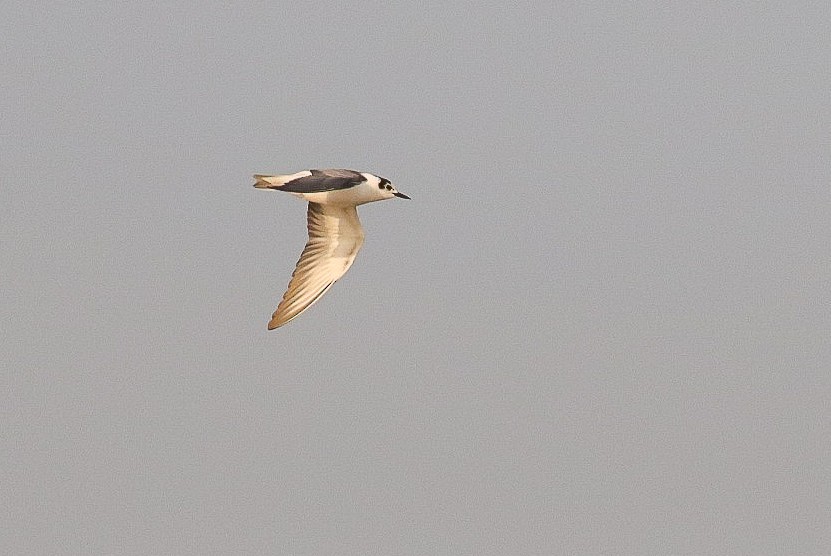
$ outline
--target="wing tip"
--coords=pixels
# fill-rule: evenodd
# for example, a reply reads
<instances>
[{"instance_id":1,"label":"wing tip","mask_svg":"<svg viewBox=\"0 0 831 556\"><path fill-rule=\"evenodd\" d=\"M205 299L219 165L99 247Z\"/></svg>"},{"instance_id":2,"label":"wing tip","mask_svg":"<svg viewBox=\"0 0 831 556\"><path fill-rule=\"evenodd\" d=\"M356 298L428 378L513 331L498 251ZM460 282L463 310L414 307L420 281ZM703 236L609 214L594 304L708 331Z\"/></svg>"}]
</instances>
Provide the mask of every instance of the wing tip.
<instances>
[{"instance_id":1,"label":"wing tip","mask_svg":"<svg viewBox=\"0 0 831 556\"><path fill-rule=\"evenodd\" d=\"M282 326L289 321L284 319L276 314L272 316L272 317L268 324L268 331L273 330Z\"/></svg>"}]
</instances>

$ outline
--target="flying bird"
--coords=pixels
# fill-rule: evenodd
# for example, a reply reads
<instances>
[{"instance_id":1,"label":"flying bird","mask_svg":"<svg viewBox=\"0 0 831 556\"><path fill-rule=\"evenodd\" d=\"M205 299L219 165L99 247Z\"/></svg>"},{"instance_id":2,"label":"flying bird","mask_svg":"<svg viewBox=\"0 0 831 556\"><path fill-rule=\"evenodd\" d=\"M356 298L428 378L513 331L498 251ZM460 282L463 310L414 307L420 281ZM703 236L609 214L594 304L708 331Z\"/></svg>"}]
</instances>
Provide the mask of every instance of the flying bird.
<instances>
[{"instance_id":1,"label":"flying bird","mask_svg":"<svg viewBox=\"0 0 831 556\"><path fill-rule=\"evenodd\" d=\"M256 188L285 191L308 201L307 222L309 238L293 273L287 290L268 324L269 330L282 326L298 316L316 302L351 266L364 241L364 233L358 217L356 207L361 204L398 197L405 199L411 198L395 189L389 180L373 174L344 169L313 169L286 175L254 175Z\"/></svg>"}]
</instances>

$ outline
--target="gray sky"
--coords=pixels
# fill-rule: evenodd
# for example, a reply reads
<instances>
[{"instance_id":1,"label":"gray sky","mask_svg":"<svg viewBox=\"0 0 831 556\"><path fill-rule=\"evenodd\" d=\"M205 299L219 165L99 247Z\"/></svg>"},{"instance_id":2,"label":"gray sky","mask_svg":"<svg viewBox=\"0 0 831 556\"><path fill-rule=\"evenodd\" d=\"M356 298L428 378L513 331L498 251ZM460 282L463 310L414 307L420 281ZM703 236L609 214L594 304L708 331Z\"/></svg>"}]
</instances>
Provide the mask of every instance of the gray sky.
<instances>
[{"instance_id":1,"label":"gray sky","mask_svg":"<svg viewBox=\"0 0 831 556\"><path fill-rule=\"evenodd\" d=\"M490 8L475 2L259 3L252 8L180 3L18 3L4 8L0 29L0 268L3 360L0 545L15 554L818 554L831 552L831 341L831 7L767 2L640 2L508 3ZM285 173L320 167L344 167L381 174L414 199L361 206L367 240L351 271L313 308L282 329L265 330L305 242L305 206L291 196L252 188L252 173Z\"/></svg>"}]
</instances>

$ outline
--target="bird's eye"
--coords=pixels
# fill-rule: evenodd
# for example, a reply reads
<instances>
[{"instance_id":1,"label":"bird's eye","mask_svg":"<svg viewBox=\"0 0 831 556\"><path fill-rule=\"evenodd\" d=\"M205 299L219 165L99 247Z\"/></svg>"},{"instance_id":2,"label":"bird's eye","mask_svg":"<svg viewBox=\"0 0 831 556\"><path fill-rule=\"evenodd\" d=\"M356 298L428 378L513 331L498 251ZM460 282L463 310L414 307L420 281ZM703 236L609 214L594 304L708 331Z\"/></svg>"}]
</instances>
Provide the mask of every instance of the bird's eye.
<instances>
[{"instance_id":1,"label":"bird's eye","mask_svg":"<svg viewBox=\"0 0 831 556\"><path fill-rule=\"evenodd\" d=\"M392 190L392 188L388 183L386 186L387 191L388 190Z\"/></svg>"}]
</instances>

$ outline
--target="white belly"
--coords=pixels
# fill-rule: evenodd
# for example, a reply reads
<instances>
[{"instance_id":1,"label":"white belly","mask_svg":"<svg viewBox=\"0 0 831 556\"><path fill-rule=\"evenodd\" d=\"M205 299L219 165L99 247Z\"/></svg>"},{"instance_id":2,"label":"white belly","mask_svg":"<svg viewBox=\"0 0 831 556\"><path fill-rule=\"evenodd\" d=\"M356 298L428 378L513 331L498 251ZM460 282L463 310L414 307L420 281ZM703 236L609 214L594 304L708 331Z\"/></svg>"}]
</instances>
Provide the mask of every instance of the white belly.
<instances>
[{"instance_id":1,"label":"white belly","mask_svg":"<svg viewBox=\"0 0 831 556\"><path fill-rule=\"evenodd\" d=\"M355 187L347 189L310 193L291 193L310 202L332 205L353 206L382 199L377 192L377 185L373 187L366 183L363 183Z\"/></svg>"}]
</instances>

